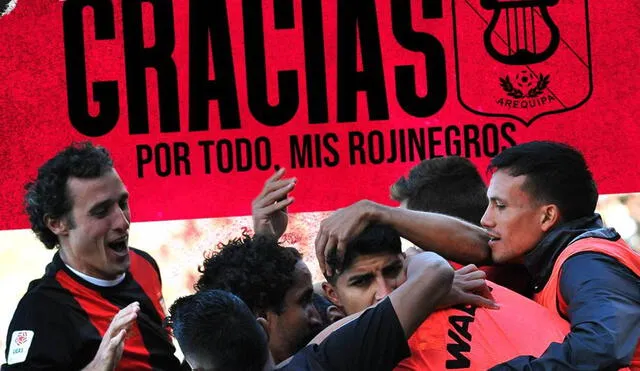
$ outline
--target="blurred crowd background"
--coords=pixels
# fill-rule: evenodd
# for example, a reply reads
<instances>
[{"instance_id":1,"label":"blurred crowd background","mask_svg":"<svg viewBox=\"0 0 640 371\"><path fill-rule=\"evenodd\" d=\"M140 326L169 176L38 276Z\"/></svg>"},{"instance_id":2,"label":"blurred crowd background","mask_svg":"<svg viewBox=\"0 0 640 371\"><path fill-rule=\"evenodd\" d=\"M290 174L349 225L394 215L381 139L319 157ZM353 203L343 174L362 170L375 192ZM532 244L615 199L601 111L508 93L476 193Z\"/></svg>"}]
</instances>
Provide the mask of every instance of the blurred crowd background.
<instances>
[{"instance_id":1,"label":"blurred crowd background","mask_svg":"<svg viewBox=\"0 0 640 371\"><path fill-rule=\"evenodd\" d=\"M129 245L147 251L156 259L160 267L163 281L163 293L168 307L178 297L192 293L192 288L198 276L198 267L206 254L217 250L221 244L244 233L253 234L251 216L141 223L133 223L130 230ZM29 282L41 276L55 251L45 249L30 230L14 230L12 231L0 231L0 332L0 364L6 360L4 355L7 329L12 316L18 302L26 290ZM608 226L616 228L620 234L635 250L640 251L640 193L619 195L604 195L600 197L597 209ZM285 245L293 246L303 253L304 260L312 271L314 282L323 281L322 276L316 262L313 243L321 220L330 214L330 212L290 213L288 229L282 239Z\"/></svg>"}]
</instances>

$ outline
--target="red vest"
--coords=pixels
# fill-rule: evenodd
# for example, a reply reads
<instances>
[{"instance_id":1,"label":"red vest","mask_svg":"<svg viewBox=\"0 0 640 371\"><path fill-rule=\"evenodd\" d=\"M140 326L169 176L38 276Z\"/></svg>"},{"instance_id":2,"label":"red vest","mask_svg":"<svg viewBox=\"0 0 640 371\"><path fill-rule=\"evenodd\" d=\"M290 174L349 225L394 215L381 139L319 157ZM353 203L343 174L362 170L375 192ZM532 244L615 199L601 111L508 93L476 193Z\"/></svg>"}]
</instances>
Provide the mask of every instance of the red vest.
<instances>
[{"instance_id":1,"label":"red vest","mask_svg":"<svg viewBox=\"0 0 640 371\"><path fill-rule=\"evenodd\" d=\"M411 357L403 360L395 370L438 370L453 369L484 370L522 355L540 356L552 342L562 342L569 329L568 323L534 302L501 286L488 282L494 297L501 306L500 310L493 310L468 306L446 309L431 314L408 341L412 353Z\"/></svg>"},{"instance_id":2,"label":"red vest","mask_svg":"<svg viewBox=\"0 0 640 371\"><path fill-rule=\"evenodd\" d=\"M533 297L535 301L552 311L566 318L567 314L567 304L562 296L560 291L559 280L562 266L569 257L581 252L595 252L604 254L613 257L640 277L640 254L634 252L621 238L616 241L612 241L600 238L583 238L569 245L560 255L555 263L550 277L544 288ZM639 342L630 366L631 370L640 370L640 344Z\"/></svg>"}]
</instances>

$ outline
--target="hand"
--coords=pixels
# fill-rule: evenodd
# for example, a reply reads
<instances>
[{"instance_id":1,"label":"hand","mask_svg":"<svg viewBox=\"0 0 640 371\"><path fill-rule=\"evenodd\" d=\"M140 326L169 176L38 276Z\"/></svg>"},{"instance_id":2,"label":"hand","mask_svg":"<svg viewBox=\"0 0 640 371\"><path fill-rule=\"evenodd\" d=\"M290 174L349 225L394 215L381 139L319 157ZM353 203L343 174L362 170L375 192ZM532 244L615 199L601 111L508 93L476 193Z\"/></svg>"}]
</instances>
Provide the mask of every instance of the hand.
<instances>
[{"instance_id":1,"label":"hand","mask_svg":"<svg viewBox=\"0 0 640 371\"><path fill-rule=\"evenodd\" d=\"M126 334L137 318L140 307L138 302L134 302L129 305L118 312L114 317L103 337L98 350L92 362L83 369L83 371L113 371L117 366L123 354L124 344Z\"/></svg>"},{"instance_id":2,"label":"hand","mask_svg":"<svg viewBox=\"0 0 640 371\"><path fill-rule=\"evenodd\" d=\"M261 192L252 202L252 215L255 234L271 235L278 239L285 232L288 222L288 217L286 208L295 200L291 197L287 197L289 192L293 190L296 182L296 178L281 179L285 172L283 167L267 179Z\"/></svg>"},{"instance_id":3,"label":"hand","mask_svg":"<svg viewBox=\"0 0 640 371\"><path fill-rule=\"evenodd\" d=\"M338 267L342 264L348 242L363 231L375 217L378 204L367 200L362 200L346 208L340 209L324 220L322 222L315 240L316 256L322 272L328 276L332 276L335 272L326 262L335 249Z\"/></svg>"},{"instance_id":4,"label":"hand","mask_svg":"<svg viewBox=\"0 0 640 371\"><path fill-rule=\"evenodd\" d=\"M450 292L443 300L440 304L438 308L446 308L460 304L467 304L494 309L500 308L491 294L485 280L486 276L485 272L478 269L475 265L471 264L459 269L455 273L454 278Z\"/></svg>"}]
</instances>

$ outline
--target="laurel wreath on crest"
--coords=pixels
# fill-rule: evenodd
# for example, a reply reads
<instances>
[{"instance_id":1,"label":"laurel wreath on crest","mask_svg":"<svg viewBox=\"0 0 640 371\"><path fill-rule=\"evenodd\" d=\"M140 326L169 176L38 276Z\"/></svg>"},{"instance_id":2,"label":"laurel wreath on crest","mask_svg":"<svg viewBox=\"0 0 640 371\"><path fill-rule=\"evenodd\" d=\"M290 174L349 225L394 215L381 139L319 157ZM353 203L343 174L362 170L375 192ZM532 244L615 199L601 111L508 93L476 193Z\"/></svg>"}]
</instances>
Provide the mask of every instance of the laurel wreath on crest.
<instances>
[{"instance_id":1,"label":"laurel wreath on crest","mask_svg":"<svg viewBox=\"0 0 640 371\"><path fill-rule=\"evenodd\" d=\"M522 90L515 87L510 80L510 78L508 75L504 78L499 78L501 86L507 95L517 99L524 98L525 96ZM544 89L549 85L550 75L546 75L540 74L538 77L538 81L535 87L532 88L527 92L526 97L534 98L538 96L543 93Z\"/></svg>"}]
</instances>

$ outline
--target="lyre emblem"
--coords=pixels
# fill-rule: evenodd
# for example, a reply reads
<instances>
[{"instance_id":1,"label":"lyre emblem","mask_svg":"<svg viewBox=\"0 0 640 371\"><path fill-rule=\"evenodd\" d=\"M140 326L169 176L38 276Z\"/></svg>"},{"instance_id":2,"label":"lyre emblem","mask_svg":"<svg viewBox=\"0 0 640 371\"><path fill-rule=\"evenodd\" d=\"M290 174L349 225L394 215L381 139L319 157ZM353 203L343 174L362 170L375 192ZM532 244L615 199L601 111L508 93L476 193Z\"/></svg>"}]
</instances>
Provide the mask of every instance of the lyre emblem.
<instances>
[{"instance_id":1,"label":"lyre emblem","mask_svg":"<svg viewBox=\"0 0 640 371\"><path fill-rule=\"evenodd\" d=\"M510 65L527 65L541 62L549 58L558 48L560 38L558 28L549 15L547 7L556 5L560 0L481 0L482 7L488 10L493 10L493 16L484 34L484 40L485 48L491 56L498 61Z\"/></svg>"}]
</instances>

